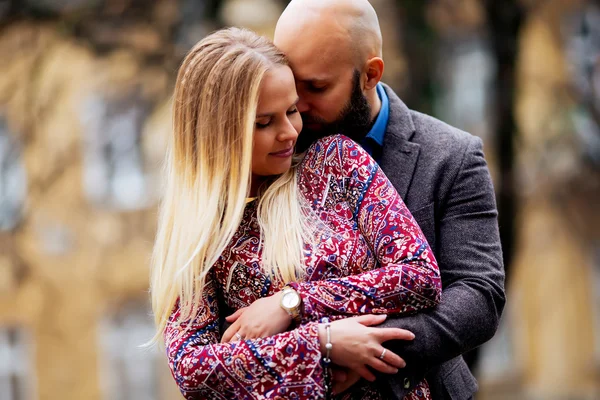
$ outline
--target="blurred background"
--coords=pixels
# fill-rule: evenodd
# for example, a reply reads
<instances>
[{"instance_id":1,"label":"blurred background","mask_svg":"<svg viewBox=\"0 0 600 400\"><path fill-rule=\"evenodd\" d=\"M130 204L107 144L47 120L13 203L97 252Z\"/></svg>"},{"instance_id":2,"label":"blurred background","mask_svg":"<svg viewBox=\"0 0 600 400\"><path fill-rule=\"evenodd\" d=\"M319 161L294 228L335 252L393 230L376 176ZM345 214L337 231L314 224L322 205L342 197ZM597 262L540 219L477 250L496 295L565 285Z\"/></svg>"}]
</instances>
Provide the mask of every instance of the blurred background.
<instances>
[{"instance_id":1,"label":"blurred background","mask_svg":"<svg viewBox=\"0 0 600 400\"><path fill-rule=\"evenodd\" d=\"M154 332L148 304L148 261L154 233L160 185L158 175L170 126L170 99L178 66L187 50L207 33L226 25L245 26L270 37L286 0L0 0L0 400L61 399L180 399L161 352L138 349ZM384 37L385 82L391 85L410 107L432 115L482 138L496 187L506 268L508 304L497 336L477 352L467 356L481 384L478 399L600 399L600 3L593 0L372 0L380 19Z\"/></svg>"}]
</instances>

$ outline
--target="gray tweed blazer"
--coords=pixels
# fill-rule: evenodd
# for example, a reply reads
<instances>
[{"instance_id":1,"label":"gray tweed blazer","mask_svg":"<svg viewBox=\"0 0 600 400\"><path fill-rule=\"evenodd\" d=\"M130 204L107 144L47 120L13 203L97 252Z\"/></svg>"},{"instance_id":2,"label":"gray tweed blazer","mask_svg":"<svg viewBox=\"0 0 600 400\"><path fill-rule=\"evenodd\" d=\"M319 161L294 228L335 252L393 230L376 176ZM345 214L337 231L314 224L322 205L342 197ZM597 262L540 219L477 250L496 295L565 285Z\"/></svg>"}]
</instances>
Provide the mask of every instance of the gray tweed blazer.
<instances>
[{"instance_id":1,"label":"gray tweed blazer","mask_svg":"<svg viewBox=\"0 0 600 400\"><path fill-rule=\"evenodd\" d=\"M439 263L443 285L442 303L432 311L408 316L389 318L382 326L408 329L417 335L413 342L389 342L385 345L406 360L407 366L396 375L379 375L378 380L389 399L402 399L424 376L428 380L435 400L472 398L477 389L477 383L460 355L488 341L495 334L505 302L503 262L497 222L495 195L480 139L426 115L410 110L388 86L384 85L390 103L390 113L380 165L382 169L396 188L424 232Z\"/></svg>"}]
</instances>

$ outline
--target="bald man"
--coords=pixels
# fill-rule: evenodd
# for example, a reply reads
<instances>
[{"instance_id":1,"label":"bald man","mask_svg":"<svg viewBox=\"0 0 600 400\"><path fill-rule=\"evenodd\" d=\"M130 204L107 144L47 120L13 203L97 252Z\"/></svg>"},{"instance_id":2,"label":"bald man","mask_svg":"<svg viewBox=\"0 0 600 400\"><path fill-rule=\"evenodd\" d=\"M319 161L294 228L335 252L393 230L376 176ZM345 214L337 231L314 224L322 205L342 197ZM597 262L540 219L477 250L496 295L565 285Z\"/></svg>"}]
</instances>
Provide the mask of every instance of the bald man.
<instances>
[{"instance_id":1,"label":"bald man","mask_svg":"<svg viewBox=\"0 0 600 400\"><path fill-rule=\"evenodd\" d=\"M297 145L304 148L317 138L336 133L343 133L358 142L370 152L399 192L425 234L439 263L443 284L442 303L432 312L400 317L389 317L384 326L408 329L417 336L413 342L390 342L385 345L405 359L407 366L396 375L379 375L376 385L385 398L402 399L411 392L415 385L426 378L431 388L433 399L471 399L478 388L461 355L487 341L494 335L505 303L503 267L494 192L480 139L433 118L408 109L391 88L380 82L384 68L382 57L382 38L376 13L367 0L293 0L280 17L275 32L275 44L287 54L295 75L300 101L297 105L305 124ZM353 374L349 380L335 383L339 389L357 382ZM349 390L356 390L361 384L352 386Z\"/></svg>"}]
</instances>

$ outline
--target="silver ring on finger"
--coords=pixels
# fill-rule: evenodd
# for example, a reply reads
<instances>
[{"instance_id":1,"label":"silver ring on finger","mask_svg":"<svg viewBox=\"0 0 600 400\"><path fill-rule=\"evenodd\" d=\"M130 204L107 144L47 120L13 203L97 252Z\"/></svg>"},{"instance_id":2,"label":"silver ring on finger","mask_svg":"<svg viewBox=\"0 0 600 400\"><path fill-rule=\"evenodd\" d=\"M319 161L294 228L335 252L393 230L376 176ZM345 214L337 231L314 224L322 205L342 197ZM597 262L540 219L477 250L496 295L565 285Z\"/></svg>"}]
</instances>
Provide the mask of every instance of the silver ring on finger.
<instances>
[{"instance_id":1,"label":"silver ring on finger","mask_svg":"<svg viewBox=\"0 0 600 400\"><path fill-rule=\"evenodd\" d=\"M388 349L384 348L380 356L379 357L380 360L383 360L385 355L387 351L387 350Z\"/></svg>"},{"instance_id":2,"label":"silver ring on finger","mask_svg":"<svg viewBox=\"0 0 600 400\"><path fill-rule=\"evenodd\" d=\"M243 339L243 336L239 333L236 332L235 337L240 341L244 340Z\"/></svg>"}]
</instances>

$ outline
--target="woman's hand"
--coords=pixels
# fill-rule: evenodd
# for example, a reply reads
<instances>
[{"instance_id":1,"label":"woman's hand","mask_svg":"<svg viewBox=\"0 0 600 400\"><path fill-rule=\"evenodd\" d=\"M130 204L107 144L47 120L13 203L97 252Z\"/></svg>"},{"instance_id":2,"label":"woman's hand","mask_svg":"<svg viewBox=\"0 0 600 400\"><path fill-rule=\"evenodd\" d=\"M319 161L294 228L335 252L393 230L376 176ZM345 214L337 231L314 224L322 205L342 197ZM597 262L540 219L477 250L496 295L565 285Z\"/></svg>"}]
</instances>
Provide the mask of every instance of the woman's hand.
<instances>
[{"instance_id":1,"label":"woman's hand","mask_svg":"<svg viewBox=\"0 0 600 400\"><path fill-rule=\"evenodd\" d=\"M280 303L282 292L279 292L271 296L262 298L257 300L249 306L240 309L230 316L226 317L226 321L233 324L223 333L221 343L241 340L262 338L285 332L291 324L292 318L286 311L281 308Z\"/></svg>"},{"instance_id":2,"label":"woman's hand","mask_svg":"<svg viewBox=\"0 0 600 400\"><path fill-rule=\"evenodd\" d=\"M409 331L397 328L374 328L370 326L381 324L386 319L386 315L365 315L331 322L330 331L330 339L333 346L330 353L330 358L334 364L351 369L370 382L375 381L375 376L369 370L367 366L384 373L393 374L398 373L398 368L402 368L406 365L403 359L391 351L386 350L383 358L379 358L384 351L383 343L390 340L414 340L414 334ZM325 346L327 342L325 324L319 324L319 334L322 355L326 354Z\"/></svg>"}]
</instances>

